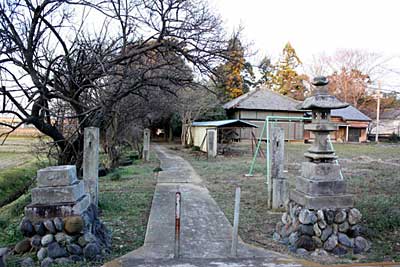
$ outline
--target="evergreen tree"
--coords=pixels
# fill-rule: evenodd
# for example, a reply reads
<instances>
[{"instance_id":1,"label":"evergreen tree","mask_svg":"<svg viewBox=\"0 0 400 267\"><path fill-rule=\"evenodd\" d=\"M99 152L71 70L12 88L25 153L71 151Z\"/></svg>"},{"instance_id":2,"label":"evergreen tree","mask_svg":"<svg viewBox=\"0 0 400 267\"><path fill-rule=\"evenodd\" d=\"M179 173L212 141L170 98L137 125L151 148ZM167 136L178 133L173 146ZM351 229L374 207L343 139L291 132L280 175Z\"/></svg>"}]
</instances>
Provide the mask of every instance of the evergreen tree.
<instances>
[{"instance_id":1,"label":"evergreen tree","mask_svg":"<svg viewBox=\"0 0 400 267\"><path fill-rule=\"evenodd\" d=\"M247 92L254 83L254 75L252 67L250 63L245 61L245 50L239 38L239 33L235 33L228 43L226 54L228 59L226 63L219 66L216 71L218 76L216 78L217 82L217 86L220 92L221 97L225 100L230 100L235 98Z\"/></svg>"},{"instance_id":2,"label":"evergreen tree","mask_svg":"<svg viewBox=\"0 0 400 267\"><path fill-rule=\"evenodd\" d=\"M272 90L284 95L300 100L304 99L305 86L303 85L303 81L307 80L307 76L303 75L299 75L296 70L302 63L297 55L295 50L288 41L283 50L282 54L279 60L275 65L272 72L270 81Z\"/></svg>"},{"instance_id":3,"label":"evergreen tree","mask_svg":"<svg viewBox=\"0 0 400 267\"><path fill-rule=\"evenodd\" d=\"M272 77L274 72L274 68L275 68L271 61L271 58L270 58L266 56L261 61L258 66L258 69L261 75L260 79L255 83L258 84L264 84L268 86L269 87L271 87L272 83Z\"/></svg>"}]
</instances>

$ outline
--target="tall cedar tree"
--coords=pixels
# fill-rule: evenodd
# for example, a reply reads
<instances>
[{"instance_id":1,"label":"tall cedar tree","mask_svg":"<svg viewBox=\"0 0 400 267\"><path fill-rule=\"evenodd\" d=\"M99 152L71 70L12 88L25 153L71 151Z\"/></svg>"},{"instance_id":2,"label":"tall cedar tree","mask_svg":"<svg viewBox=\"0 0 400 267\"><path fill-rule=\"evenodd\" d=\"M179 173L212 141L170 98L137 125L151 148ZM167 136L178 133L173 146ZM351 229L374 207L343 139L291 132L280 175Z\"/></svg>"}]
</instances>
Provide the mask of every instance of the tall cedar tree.
<instances>
[{"instance_id":1,"label":"tall cedar tree","mask_svg":"<svg viewBox=\"0 0 400 267\"><path fill-rule=\"evenodd\" d=\"M302 82L308 78L304 75L300 75L294 70L302 64L302 63L297 55L295 50L288 41L283 50L282 54L278 62L274 65L274 70L271 74L270 81L272 90L273 90L283 95L286 95L295 99L300 100L304 100L305 87Z\"/></svg>"},{"instance_id":2,"label":"tall cedar tree","mask_svg":"<svg viewBox=\"0 0 400 267\"><path fill-rule=\"evenodd\" d=\"M261 61L258 66L258 69L261 75L261 76L259 79L256 83L257 84L263 84L268 86L266 87L271 87L272 83L272 78L275 66L272 63L271 58L266 56Z\"/></svg>"},{"instance_id":3,"label":"tall cedar tree","mask_svg":"<svg viewBox=\"0 0 400 267\"><path fill-rule=\"evenodd\" d=\"M250 86L253 85L254 79L254 75L251 64L245 60L244 56L245 54L245 50L239 38L239 33L235 33L229 41L227 49L227 55L228 61L224 64L217 67L217 86L224 100L230 100L235 98L249 91Z\"/></svg>"}]
</instances>

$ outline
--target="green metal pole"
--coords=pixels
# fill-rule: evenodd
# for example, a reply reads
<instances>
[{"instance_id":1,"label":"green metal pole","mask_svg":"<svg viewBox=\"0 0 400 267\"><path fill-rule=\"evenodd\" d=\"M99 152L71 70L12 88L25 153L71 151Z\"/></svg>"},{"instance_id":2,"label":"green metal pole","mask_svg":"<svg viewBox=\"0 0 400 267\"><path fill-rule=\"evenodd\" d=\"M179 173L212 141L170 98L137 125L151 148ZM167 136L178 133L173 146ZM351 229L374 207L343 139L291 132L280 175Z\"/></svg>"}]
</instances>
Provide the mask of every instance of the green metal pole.
<instances>
[{"instance_id":1,"label":"green metal pole","mask_svg":"<svg viewBox=\"0 0 400 267\"><path fill-rule=\"evenodd\" d=\"M253 174L255 164L259 149L262 142L262 138L265 131L266 132L267 148L267 154L269 155L266 155L267 159L267 167L266 174L268 178L268 173L270 172L269 151L269 145L268 147L269 141L269 122L272 118L276 121L283 120L293 120L298 121L311 120L311 118L304 117L300 117L280 116L267 116L261 133L260 138L257 145L255 153L254 153L251 165L249 172L246 176L252 176ZM268 128L267 126L268 123Z\"/></svg>"},{"instance_id":2,"label":"green metal pole","mask_svg":"<svg viewBox=\"0 0 400 267\"><path fill-rule=\"evenodd\" d=\"M248 174L245 175L247 176L252 176L253 174L254 167L258 153L262 140L262 137L265 131L266 123L267 122L265 122L262 130L260 136L259 141L258 141L256 149L254 154L253 157L250 169ZM267 118L266 119L267 121Z\"/></svg>"},{"instance_id":3,"label":"green metal pole","mask_svg":"<svg viewBox=\"0 0 400 267\"><path fill-rule=\"evenodd\" d=\"M328 141L330 145L330 149L334 151L333 145L329 134L328 136ZM343 181L344 177L340 168L340 176ZM337 159L335 161L336 166L337 165L339 165L339 163Z\"/></svg>"}]
</instances>

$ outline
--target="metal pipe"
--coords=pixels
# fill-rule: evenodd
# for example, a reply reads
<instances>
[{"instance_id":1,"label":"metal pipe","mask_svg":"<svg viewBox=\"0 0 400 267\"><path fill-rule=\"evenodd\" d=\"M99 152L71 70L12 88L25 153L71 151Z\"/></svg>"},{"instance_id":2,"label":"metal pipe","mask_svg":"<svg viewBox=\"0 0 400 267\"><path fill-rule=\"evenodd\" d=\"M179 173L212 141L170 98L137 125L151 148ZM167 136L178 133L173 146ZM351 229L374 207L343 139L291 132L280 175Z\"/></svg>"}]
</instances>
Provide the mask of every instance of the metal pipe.
<instances>
[{"instance_id":1,"label":"metal pipe","mask_svg":"<svg viewBox=\"0 0 400 267\"><path fill-rule=\"evenodd\" d=\"M268 120L272 119L276 121L288 119L294 120L296 121L311 120L311 118L303 117L298 117L278 116L267 116L258 141L256 149L254 153L252 161L249 172L246 176L252 176L253 174L255 164L258 153L260 147L262 142L262 138L264 134L266 128L267 120ZM268 133L266 138L268 143L269 136Z\"/></svg>"},{"instance_id":2,"label":"metal pipe","mask_svg":"<svg viewBox=\"0 0 400 267\"><path fill-rule=\"evenodd\" d=\"M180 223L181 217L181 194L180 192L176 192L175 199L175 241L174 254L174 258L179 258L180 250L180 227L181 221Z\"/></svg>"},{"instance_id":3,"label":"metal pipe","mask_svg":"<svg viewBox=\"0 0 400 267\"><path fill-rule=\"evenodd\" d=\"M265 122L261 132L260 137L257 144L255 152L253 156L253 157L250 169L248 174L245 175L247 176L252 176L253 174L254 167L258 152L262 141L262 137L264 133L266 125Z\"/></svg>"},{"instance_id":4,"label":"metal pipe","mask_svg":"<svg viewBox=\"0 0 400 267\"><path fill-rule=\"evenodd\" d=\"M333 152L334 150L333 145L329 134L328 137L328 141L330 145L330 148ZM344 177L340 168L340 176L343 181ZM337 159L335 159L335 165L339 165L339 163Z\"/></svg>"}]
</instances>

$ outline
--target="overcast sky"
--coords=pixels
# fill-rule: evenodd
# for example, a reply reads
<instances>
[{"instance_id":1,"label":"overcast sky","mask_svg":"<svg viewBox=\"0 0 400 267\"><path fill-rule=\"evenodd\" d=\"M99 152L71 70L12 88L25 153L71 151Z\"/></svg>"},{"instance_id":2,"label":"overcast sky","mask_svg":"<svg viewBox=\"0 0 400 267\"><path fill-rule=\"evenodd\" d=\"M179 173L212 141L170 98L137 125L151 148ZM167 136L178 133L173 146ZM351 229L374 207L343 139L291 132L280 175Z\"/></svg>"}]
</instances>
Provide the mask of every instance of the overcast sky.
<instances>
[{"instance_id":1,"label":"overcast sky","mask_svg":"<svg viewBox=\"0 0 400 267\"><path fill-rule=\"evenodd\" d=\"M278 57L286 42L290 41L303 63L309 63L314 55L324 52L329 54L340 48L347 48L362 49L381 53L387 56L400 56L400 0L395 0L209 0L212 6L222 17L225 22L226 29L230 32L241 24L245 28L243 36L254 44L253 48L258 51L257 60L268 54L274 58ZM395 62L393 68L400 69L400 61Z\"/></svg>"}]
</instances>

